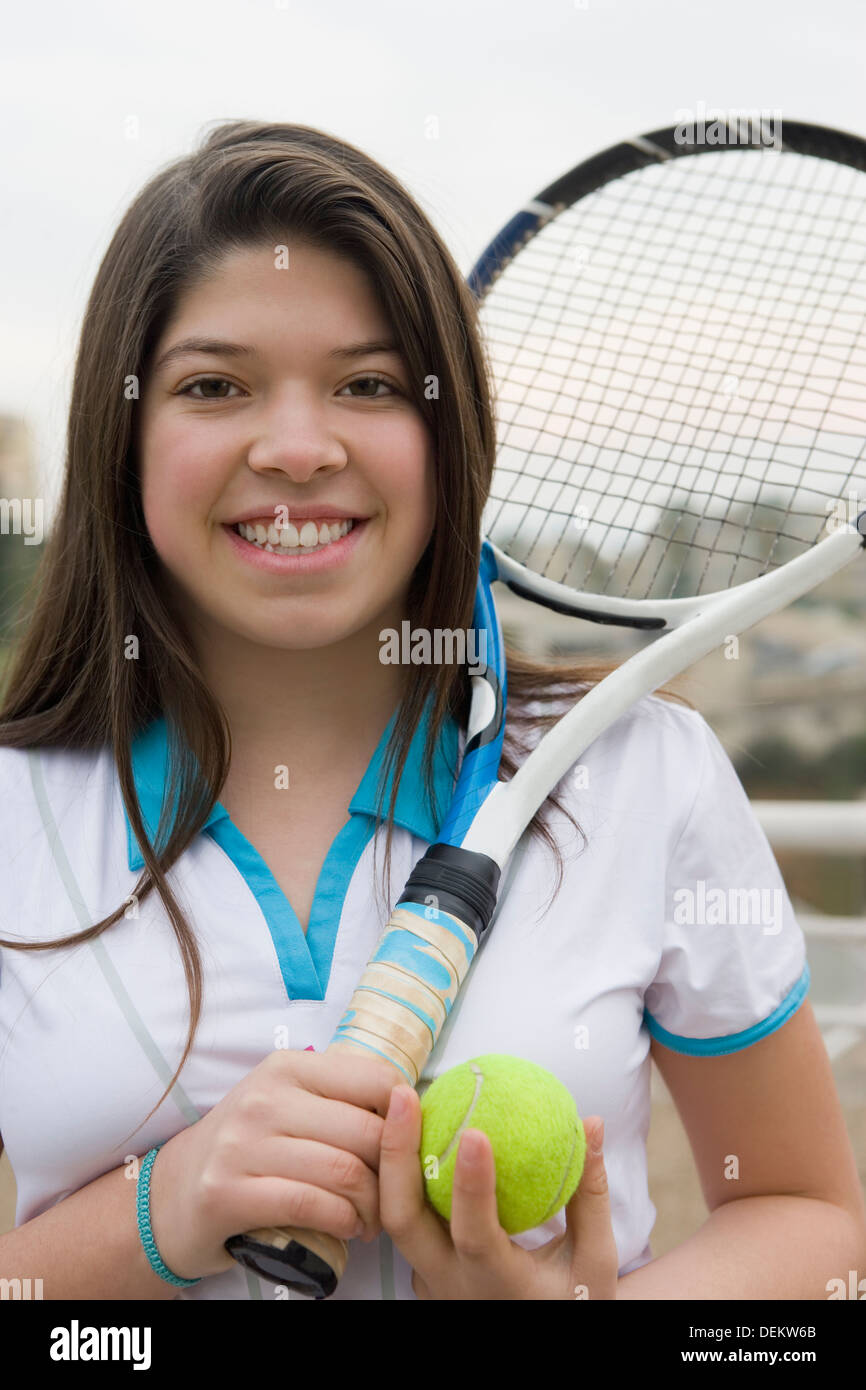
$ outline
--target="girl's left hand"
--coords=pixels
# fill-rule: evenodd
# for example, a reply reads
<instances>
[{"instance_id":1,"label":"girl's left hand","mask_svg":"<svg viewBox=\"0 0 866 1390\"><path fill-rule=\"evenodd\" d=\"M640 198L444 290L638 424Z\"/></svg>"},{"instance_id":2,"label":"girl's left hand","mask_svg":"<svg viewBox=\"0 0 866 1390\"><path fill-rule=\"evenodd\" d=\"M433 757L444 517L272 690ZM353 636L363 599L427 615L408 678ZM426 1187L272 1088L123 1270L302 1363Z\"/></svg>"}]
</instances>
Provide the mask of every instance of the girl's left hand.
<instances>
[{"instance_id":1,"label":"girl's left hand","mask_svg":"<svg viewBox=\"0 0 866 1390\"><path fill-rule=\"evenodd\" d=\"M612 1229L607 1179L600 1148L604 1122L592 1116L584 1122L587 1139L585 1168L577 1191L565 1208L566 1231L532 1252L514 1244L499 1223L495 1192L495 1165L489 1138L479 1130L466 1130L461 1138L453 1185L450 1227L426 1201L420 1153L422 1121L420 1099L413 1087L395 1085L382 1135L379 1163L379 1203L381 1225L413 1268L413 1290L421 1300L512 1300L617 1299L618 1255ZM597 1140L599 1153L591 1152Z\"/></svg>"}]
</instances>

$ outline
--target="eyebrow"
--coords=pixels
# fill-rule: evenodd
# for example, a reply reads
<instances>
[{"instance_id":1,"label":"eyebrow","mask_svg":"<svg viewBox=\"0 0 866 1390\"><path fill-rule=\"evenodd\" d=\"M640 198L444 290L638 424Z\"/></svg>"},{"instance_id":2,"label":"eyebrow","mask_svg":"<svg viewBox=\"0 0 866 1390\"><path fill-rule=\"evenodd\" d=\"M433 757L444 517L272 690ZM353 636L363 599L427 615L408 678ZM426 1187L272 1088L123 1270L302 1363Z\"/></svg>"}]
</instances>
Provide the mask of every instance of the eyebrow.
<instances>
[{"instance_id":1,"label":"eyebrow","mask_svg":"<svg viewBox=\"0 0 866 1390\"><path fill-rule=\"evenodd\" d=\"M253 347L224 340L200 337L193 337L181 340L163 353L154 365L154 372L163 369L179 358L195 353L214 356L260 358L259 352ZM400 350L395 342L380 340L373 340L368 342L360 342L332 349L326 354L328 358L341 360L376 354L399 355Z\"/></svg>"}]
</instances>

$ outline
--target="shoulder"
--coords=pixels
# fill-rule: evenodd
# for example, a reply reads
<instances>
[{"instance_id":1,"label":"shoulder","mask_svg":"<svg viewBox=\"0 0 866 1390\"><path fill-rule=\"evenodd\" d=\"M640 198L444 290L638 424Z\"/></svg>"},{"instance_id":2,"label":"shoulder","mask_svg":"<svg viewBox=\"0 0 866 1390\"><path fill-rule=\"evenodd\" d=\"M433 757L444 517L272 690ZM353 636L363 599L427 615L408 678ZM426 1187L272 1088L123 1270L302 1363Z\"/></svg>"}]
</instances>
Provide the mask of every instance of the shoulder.
<instances>
[{"instance_id":1,"label":"shoulder","mask_svg":"<svg viewBox=\"0 0 866 1390\"><path fill-rule=\"evenodd\" d=\"M639 775L642 769L660 762L679 764L684 775L704 764L712 742L718 741L703 715L694 707L651 693L639 699L575 755L575 761L590 752L595 760L615 758L624 773ZM524 705L514 726L529 748L534 749L549 729L581 701L561 687L551 686L546 699L534 699Z\"/></svg>"},{"instance_id":2,"label":"shoulder","mask_svg":"<svg viewBox=\"0 0 866 1390\"><path fill-rule=\"evenodd\" d=\"M25 782L29 782L28 762L30 749L7 746L0 746L0 802L5 794L19 789ZM0 810L4 809L0 803Z\"/></svg>"},{"instance_id":3,"label":"shoulder","mask_svg":"<svg viewBox=\"0 0 866 1390\"><path fill-rule=\"evenodd\" d=\"M110 748L84 749L49 746L25 748L0 746L0 816L14 816L21 806L22 802L26 804L39 794L40 787L50 785L54 791L70 790L81 793L99 773L114 766Z\"/></svg>"},{"instance_id":4,"label":"shoulder","mask_svg":"<svg viewBox=\"0 0 866 1390\"><path fill-rule=\"evenodd\" d=\"M623 762L625 771L632 779L650 776L654 769L663 769L684 792L696 792L705 770L713 742L722 751L713 731L698 709L653 694L642 698L609 727L598 739L599 747Z\"/></svg>"},{"instance_id":5,"label":"shoulder","mask_svg":"<svg viewBox=\"0 0 866 1390\"><path fill-rule=\"evenodd\" d=\"M35 750L4 746L0 750L0 842L4 847L6 859L10 847L20 833L22 823L30 817L35 809L34 762L32 755Z\"/></svg>"},{"instance_id":6,"label":"shoulder","mask_svg":"<svg viewBox=\"0 0 866 1390\"><path fill-rule=\"evenodd\" d=\"M0 857L4 876L26 873L26 880L32 883L40 865L44 867L55 851L58 835L64 843L105 831L106 801L117 793L113 759L109 748L89 750L54 747L19 748L3 746L0 750Z\"/></svg>"},{"instance_id":7,"label":"shoulder","mask_svg":"<svg viewBox=\"0 0 866 1390\"><path fill-rule=\"evenodd\" d=\"M642 698L602 733L589 750L595 762L611 776L616 772L621 791L633 805L666 806L682 827L705 776L711 743L715 737L705 718L697 709L654 695Z\"/></svg>"},{"instance_id":8,"label":"shoulder","mask_svg":"<svg viewBox=\"0 0 866 1390\"><path fill-rule=\"evenodd\" d=\"M694 707L653 694L644 696L589 742L575 741L573 761L553 791L564 811L591 835L616 833L621 839L634 835L636 851L652 842L658 855L670 856L693 815L700 798L715 797L723 810L739 799L747 800L731 762L703 715ZM575 706L574 698L556 694L554 699L534 701L532 711L526 706L526 723L520 722L518 736L525 741L527 753L533 750L549 727L541 716L562 716ZM559 822L554 809L549 806L546 813Z\"/></svg>"},{"instance_id":9,"label":"shoulder","mask_svg":"<svg viewBox=\"0 0 866 1390\"><path fill-rule=\"evenodd\" d=\"M669 751L679 745L701 746L711 730L704 716L694 707L651 693L641 698L610 726L609 733L617 729L620 737L627 736L644 739L649 735L664 738Z\"/></svg>"}]
</instances>

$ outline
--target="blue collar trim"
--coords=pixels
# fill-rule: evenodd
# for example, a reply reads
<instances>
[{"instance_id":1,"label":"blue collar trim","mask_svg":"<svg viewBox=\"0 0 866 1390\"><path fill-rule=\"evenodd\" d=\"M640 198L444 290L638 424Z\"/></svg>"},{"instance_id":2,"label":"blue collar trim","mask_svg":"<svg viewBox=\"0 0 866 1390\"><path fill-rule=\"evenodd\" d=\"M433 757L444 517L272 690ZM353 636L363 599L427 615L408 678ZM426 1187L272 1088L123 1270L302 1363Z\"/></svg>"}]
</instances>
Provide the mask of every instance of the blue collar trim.
<instances>
[{"instance_id":1,"label":"blue collar trim","mask_svg":"<svg viewBox=\"0 0 866 1390\"><path fill-rule=\"evenodd\" d=\"M429 844L435 841L448 809L456 775L459 746L458 725L449 715L444 722L434 754L433 773L436 807L429 806L424 788L423 756L432 706L431 694L412 741L397 792L394 817L395 822ZM154 843L161 810L167 790L168 758L168 733L165 719L161 716L135 737L132 747L132 762L134 779L144 822L150 841ZM361 814L375 818L378 782L386 748L398 715L395 710L348 808L350 815ZM136 872L145 865L124 805L129 869ZM228 818L228 811L217 800L205 823L204 831ZM384 802L384 811L386 815L393 788L393 770L392 766Z\"/></svg>"}]
</instances>

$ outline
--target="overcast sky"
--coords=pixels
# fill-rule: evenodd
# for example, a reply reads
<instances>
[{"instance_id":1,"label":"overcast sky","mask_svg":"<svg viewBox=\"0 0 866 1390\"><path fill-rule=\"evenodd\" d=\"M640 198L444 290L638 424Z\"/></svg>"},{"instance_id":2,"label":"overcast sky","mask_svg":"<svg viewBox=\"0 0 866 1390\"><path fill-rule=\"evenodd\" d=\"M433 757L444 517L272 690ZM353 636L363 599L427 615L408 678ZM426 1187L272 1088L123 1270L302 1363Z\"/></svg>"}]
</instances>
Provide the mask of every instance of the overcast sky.
<instances>
[{"instance_id":1,"label":"overcast sky","mask_svg":"<svg viewBox=\"0 0 866 1390\"><path fill-rule=\"evenodd\" d=\"M237 117L297 122L320 127L367 150L403 180L441 230L464 272L505 219L526 199L575 162L622 138L673 123L681 109L763 110L865 134L866 0L516 0L135 0L44 0L5 8L0 68L2 199L0 278L0 412L26 415L36 429L41 477L50 511L57 492L74 351L83 307L102 254L127 203L157 167L191 149L207 123ZM439 138L428 138L435 116Z\"/></svg>"}]
</instances>

